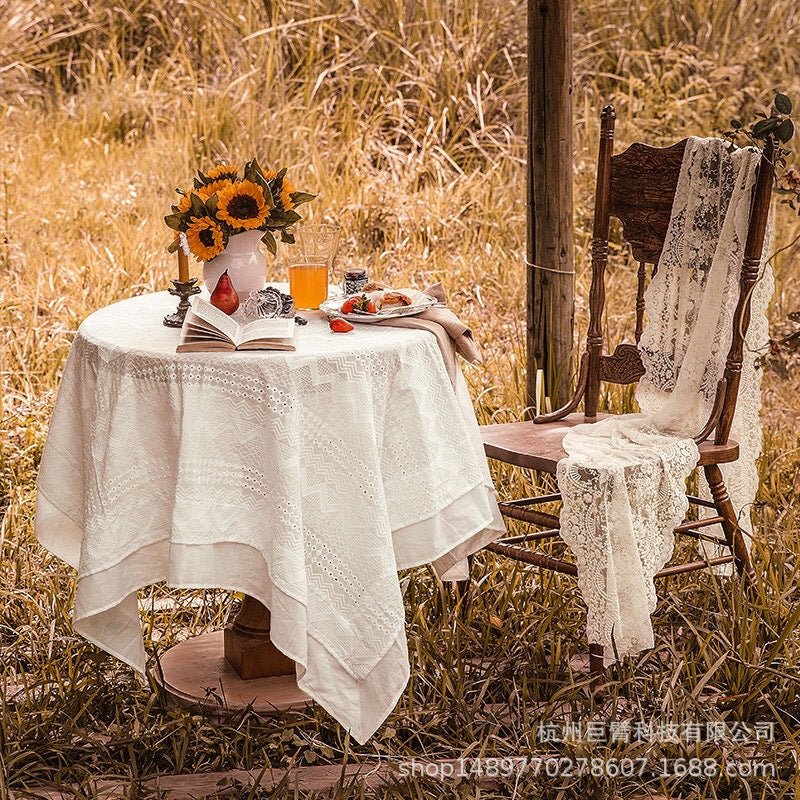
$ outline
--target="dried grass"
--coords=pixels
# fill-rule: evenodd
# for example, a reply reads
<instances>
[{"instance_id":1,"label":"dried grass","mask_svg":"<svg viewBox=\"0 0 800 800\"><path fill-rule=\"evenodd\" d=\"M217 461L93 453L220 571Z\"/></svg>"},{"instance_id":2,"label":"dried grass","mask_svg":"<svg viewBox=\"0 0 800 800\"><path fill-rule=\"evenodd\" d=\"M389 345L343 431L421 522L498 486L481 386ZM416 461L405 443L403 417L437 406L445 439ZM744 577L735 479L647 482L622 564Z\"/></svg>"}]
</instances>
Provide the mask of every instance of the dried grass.
<instances>
[{"instance_id":1,"label":"dried grass","mask_svg":"<svg viewBox=\"0 0 800 800\"><path fill-rule=\"evenodd\" d=\"M168 708L128 670L72 634L69 617L74 581L70 570L41 550L33 540L34 478L58 381L75 327L93 309L123 297L164 287L173 269L161 220L170 192L200 162L257 152L269 161L286 163L321 193L314 215L338 219L347 230L343 261L366 265L376 277L422 283L441 279L485 346L488 363L468 377L481 421L514 419L522 409L524 289L524 3L491 0L231 1L158 0L120 5L100 0L8 0L0 17L0 294L3 422L0 446L2 708L0 712L0 800L31 786L78 786L81 798L103 795L97 781L119 778L132 798L153 795L140 781L155 774L335 763L387 758L525 755L540 749L535 737L538 720L624 715L682 720L778 720L780 740L756 754L737 744L687 753L680 745L595 747L595 755L774 760L778 778L559 779L527 776L482 791L482 797L629 797L649 791L675 797L795 797L798 717L798 511L800 456L796 426L798 375L765 378L765 451L755 556L762 579L752 599L742 599L737 584L702 574L668 580L655 619L658 647L634 665L617 668L603 709L592 699L584 676L569 669L569 656L583 649L583 612L572 580L524 571L482 553L468 616L461 622L455 596L423 569L412 571L406 596L413 679L385 728L367 746L353 748L322 710L268 721L248 715L226 724ZM685 134L721 131L731 116L745 117L777 87L798 96L798 6L791 0L630 0L592 0L576 9L576 202L578 297L585 297L597 109L607 100L617 104L619 140L671 141ZM142 599L173 597L145 616L145 636L153 650L224 623L232 602L224 592L171 592L157 586ZM775 261L779 287L772 311L776 327L787 333L786 315L800 303L793 246ZM611 342L622 334L634 273L619 261L610 274L608 324ZM419 779L381 792L388 797L473 797L476 787ZM498 468L496 478L503 492L522 491L532 478ZM789 242L800 232L798 220L781 210L778 241ZM364 788L342 787L333 797L363 797ZM586 755L586 745L564 745L563 755ZM618 391L606 399L618 409L630 401ZM586 306L578 300L578 332L585 328ZM247 794L236 785L219 788L236 797ZM289 786L271 796L296 796Z\"/></svg>"}]
</instances>

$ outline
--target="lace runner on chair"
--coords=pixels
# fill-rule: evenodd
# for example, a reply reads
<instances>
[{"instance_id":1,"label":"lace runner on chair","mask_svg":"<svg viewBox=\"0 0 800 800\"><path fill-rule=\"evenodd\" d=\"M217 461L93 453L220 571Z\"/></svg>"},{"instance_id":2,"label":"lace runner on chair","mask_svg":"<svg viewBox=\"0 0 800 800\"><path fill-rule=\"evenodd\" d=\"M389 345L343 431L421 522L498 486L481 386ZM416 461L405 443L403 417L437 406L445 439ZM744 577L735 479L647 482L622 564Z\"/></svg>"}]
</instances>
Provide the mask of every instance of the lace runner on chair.
<instances>
[{"instance_id":1,"label":"lace runner on chair","mask_svg":"<svg viewBox=\"0 0 800 800\"><path fill-rule=\"evenodd\" d=\"M699 433L709 416L729 349L749 219L750 201L760 156L752 147L731 151L723 140L690 138L686 148L662 256L645 296L649 321L638 345L645 371L635 393L642 413L618 416L573 428L562 441L567 456L558 463L557 478L563 501L560 532L576 558L580 591L588 608L587 631L589 642L603 645L606 664L654 646L650 616L657 602L653 577L671 557L674 544L673 528L681 522L688 508L685 482L697 464L698 449L691 437ZM770 265L762 263L761 277L753 291L751 323L747 333L741 384L731 436L740 446L740 460L722 467L729 493L744 526L759 484L755 463L762 447L759 417L761 372L756 363L768 340L767 308L774 287Z\"/></svg>"}]
</instances>

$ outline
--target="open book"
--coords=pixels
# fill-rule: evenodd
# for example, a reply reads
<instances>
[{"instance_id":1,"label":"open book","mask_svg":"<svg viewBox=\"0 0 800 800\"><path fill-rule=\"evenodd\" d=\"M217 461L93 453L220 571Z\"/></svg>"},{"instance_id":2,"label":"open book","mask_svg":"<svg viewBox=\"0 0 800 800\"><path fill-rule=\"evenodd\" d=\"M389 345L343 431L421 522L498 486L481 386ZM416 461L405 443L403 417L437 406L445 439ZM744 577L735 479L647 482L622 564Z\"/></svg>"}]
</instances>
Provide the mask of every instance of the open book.
<instances>
[{"instance_id":1,"label":"open book","mask_svg":"<svg viewBox=\"0 0 800 800\"><path fill-rule=\"evenodd\" d=\"M204 352L264 349L294 351L295 346L296 325L293 318L281 318L259 319L241 325L222 311L203 299L195 296L187 312L181 332L177 352Z\"/></svg>"}]
</instances>

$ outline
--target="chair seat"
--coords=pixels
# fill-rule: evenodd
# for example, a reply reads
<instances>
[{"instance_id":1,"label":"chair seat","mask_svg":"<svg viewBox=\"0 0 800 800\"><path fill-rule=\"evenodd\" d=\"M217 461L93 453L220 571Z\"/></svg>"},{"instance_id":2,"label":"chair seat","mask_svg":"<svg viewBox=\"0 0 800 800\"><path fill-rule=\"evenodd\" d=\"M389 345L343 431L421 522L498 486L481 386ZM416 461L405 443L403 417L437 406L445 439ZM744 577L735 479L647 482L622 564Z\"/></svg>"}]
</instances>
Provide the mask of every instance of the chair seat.
<instances>
[{"instance_id":1,"label":"chair seat","mask_svg":"<svg viewBox=\"0 0 800 800\"><path fill-rule=\"evenodd\" d=\"M530 421L488 425L480 428L486 454L490 458L521 467L543 471L555 474L557 462L566 455L562 446L562 441L568 430L580 424L597 422L614 414L599 414L594 418L586 418L580 413L574 413L554 422L536 424ZM707 440L698 446L700 454L698 465L718 464L735 461L739 455L739 445L730 440L721 446Z\"/></svg>"}]
</instances>

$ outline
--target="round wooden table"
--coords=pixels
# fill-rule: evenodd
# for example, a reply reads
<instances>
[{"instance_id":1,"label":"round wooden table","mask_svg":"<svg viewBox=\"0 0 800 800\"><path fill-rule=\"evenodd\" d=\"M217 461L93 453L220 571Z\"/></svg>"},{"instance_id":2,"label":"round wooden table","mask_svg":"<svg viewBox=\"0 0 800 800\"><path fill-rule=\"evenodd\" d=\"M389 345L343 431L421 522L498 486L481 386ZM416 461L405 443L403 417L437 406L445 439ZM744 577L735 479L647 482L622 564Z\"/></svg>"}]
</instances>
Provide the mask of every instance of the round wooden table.
<instances>
[{"instance_id":1,"label":"round wooden table","mask_svg":"<svg viewBox=\"0 0 800 800\"><path fill-rule=\"evenodd\" d=\"M73 621L75 631L142 672L147 664L137 600L138 589L159 581L180 588L219 587L246 595L235 619L225 630L186 640L162 654L156 678L175 701L226 710L282 711L309 703L309 695L363 742L392 710L408 679L409 667L399 570L429 562L444 576L503 530L469 394L459 371L454 387L435 337L426 331L361 324L348 334L333 334L321 312L306 312L307 326L298 326L295 351L176 352L180 332L161 323L176 300L161 292L132 298L96 311L79 327L64 372L39 472L36 529L39 542L78 570Z\"/></svg>"}]
</instances>

